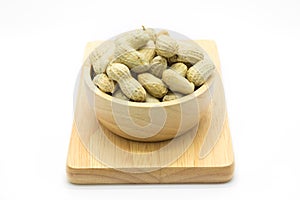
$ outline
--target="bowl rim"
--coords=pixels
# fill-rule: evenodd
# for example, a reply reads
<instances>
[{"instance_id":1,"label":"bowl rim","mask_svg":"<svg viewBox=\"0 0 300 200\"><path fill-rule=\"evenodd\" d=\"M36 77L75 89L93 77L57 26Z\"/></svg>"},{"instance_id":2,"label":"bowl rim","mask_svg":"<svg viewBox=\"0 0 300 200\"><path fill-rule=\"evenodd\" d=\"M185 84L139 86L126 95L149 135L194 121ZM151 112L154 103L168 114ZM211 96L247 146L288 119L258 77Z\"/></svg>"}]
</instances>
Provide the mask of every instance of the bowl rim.
<instances>
[{"instance_id":1,"label":"bowl rim","mask_svg":"<svg viewBox=\"0 0 300 200\"><path fill-rule=\"evenodd\" d=\"M85 83L88 87L94 94L95 95L108 101L113 101L116 103L121 104L125 106L135 107L146 108L161 107L173 106L176 105L187 102L194 99L208 91L209 91L209 89L212 85L214 81L214 77L216 76L216 68L206 82L200 87L192 93L174 100L170 101L153 103L141 102L136 102L123 100L112 96L108 94L103 92L95 86L91 78L90 71L92 66L89 60L90 59L87 59L82 68L83 68L83 72L84 80Z\"/></svg>"}]
</instances>

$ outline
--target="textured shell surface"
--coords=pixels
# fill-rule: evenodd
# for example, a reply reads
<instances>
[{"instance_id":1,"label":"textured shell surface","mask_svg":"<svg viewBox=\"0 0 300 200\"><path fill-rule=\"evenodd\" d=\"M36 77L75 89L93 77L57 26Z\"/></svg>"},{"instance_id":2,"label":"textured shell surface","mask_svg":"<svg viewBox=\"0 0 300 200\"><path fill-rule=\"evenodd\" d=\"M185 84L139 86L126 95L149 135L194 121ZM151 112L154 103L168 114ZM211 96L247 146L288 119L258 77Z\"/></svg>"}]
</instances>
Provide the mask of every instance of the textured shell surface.
<instances>
[{"instance_id":1,"label":"textured shell surface","mask_svg":"<svg viewBox=\"0 0 300 200\"><path fill-rule=\"evenodd\" d=\"M184 77L186 76L187 71L188 67L183 63L174 63L174 65L173 63L169 69L171 69L179 74Z\"/></svg>"},{"instance_id":2,"label":"textured shell surface","mask_svg":"<svg viewBox=\"0 0 300 200\"><path fill-rule=\"evenodd\" d=\"M206 59L201 60L191 67L189 69L187 72L187 78L190 82L194 83L195 86L199 86L206 82L207 80L213 72L215 68L215 66L213 62L208 58L204 58Z\"/></svg>"},{"instance_id":3,"label":"textured shell surface","mask_svg":"<svg viewBox=\"0 0 300 200\"><path fill-rule=\"evenodd\" d=\"M157 54L164 57L169 58L175 55L176 55L178 48L177 41L169 36L167 35L161 35L157 37L156 44L156 50Z\"/></svg>"},{"instance_id":4,"label":"textured shell surface","mask_svg":"<svg viewBox=\"0 0 300 200\"><path fill-rule=\"evenodd\" d=\"M178 48L176 60L178 62L185 62L189 63L194 64L203 59L204 57L204 51L200 46L195 43L191 41L185 41L179 40L178 42L177 40L178 46Z\"/></svg>"},{"instance_id":5,"label":"textured shell surface","mask_svg":"<svg viewBox=\"0 0 300 200\"><path fill-rule=\"evenodd\" d=\"M184 94L190 94L194 92L194 84L190 82L186 79L180 75L176 72L170 69L168 69L163 72L162 79L167 85L172 92L178 92Z\"/></svg>"},{"instance_id":6,"label":"textured shell surface","mask_svg":"<svg viewBox=\"0 0 300 200\"><path fill-rule=\"evenodd\" d=\"M139 74L137 78L138 78L138 80L141 84L147 91L148 93L157 98L162 98L168 91L168 90L166 86L161 79L160 79L156 77L150 73L142 73L144 74Z\"/></svg>"},{"instance_id":7,"label":"textured shell surface","mask_svg":"<svg viewBox=\"0 0 300 200\"><path fill-rule=\"evenodd\" d=\"M163 71L167 69L168 65L167 60L163 57L159 56L155 56L157 57L154 57L152 61L151 60L150 65L149 72L159 78L163 77L162 76Z\"/></svg>"},{"instance_id":8,"label":"textured shell surface","mask_svg":"<svg viewBox=\"0 0 300 200\"><path fill-rule=\"evenodd\" d=\"M116 37L115 41L116 45L122 44L126 44L136 50L146 45L149 40L151 39L149 35L146 30L140 29L135 29L137 30L130 31L122 34Z\"/></svg>"},{"instance_id":9,"label":"textured shell surface","mask_svg":"<svg viewBox=\"0 0 300 200\"><path fill-rule=\"evenodd\" d=\"M113 93L113 92L115 88L115 84L113 80L109 79L107 75L103 73L101 74L99 74L94 77L93 81L96 86L102 91L106 93Z\"/></svg>"}]
</instances>

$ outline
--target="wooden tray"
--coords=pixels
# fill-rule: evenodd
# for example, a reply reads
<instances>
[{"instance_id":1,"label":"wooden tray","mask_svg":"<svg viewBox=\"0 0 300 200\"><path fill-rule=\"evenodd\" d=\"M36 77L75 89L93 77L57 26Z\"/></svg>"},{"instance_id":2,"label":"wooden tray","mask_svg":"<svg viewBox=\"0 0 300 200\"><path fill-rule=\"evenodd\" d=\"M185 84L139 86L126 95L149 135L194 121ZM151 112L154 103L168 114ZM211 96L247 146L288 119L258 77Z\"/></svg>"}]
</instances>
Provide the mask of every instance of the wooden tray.
<instances>
[{"instance_id":1,"label":"wooden tray","mask_svg":"<svg viewBox=\"0 0 300 200\"><path fill-rule=\"evenodd\" d=\"M210 119L204 118L201 125L192 139L190 146L185 144L191 134L185 134L175 139L177 148L174 151L185 148L181 155L172 152L166 152L159 154L153 153L152 159L140 159L123 154L117 153L119 148L124 152L137 155L148 154L157 150L167 145L171 141L151 143L136 142L124 139L110 132L102 126L98 131L93 134L83 135L84 131L88 132L95 127L95 120L91 114L86 111L90 109L85 94L85 89L82 76L81 75L76 104L75 113L67 161L67 175L70 182L76 184L110 184L133 183L217 183L226 182L232 179L234 168L234 159L227 114L225 113L224 124L220 131L212 136L203 134L204 130L210 125ZM207 52L217 67L220 74L220 64L216 44L212 41L204 40L206 41L197 41ZM217 134L219 138L213 138L217 141L207 155L200 155L200 150L205 141L211 139L208 137L216 137ZM88 43L85 50L85 55L85 59L93 49L102 42L97 41ZM112 159L107 162L100 161L103 155ZM79 120L81 135L78 130L78 119ZM173 162L165 164L164 160L169 160ZM109 147L111 142L115 147ZM217 105L215 101L212 106ZM168 159L173 156L175 159Z\"/></svg>"}]
</instances>

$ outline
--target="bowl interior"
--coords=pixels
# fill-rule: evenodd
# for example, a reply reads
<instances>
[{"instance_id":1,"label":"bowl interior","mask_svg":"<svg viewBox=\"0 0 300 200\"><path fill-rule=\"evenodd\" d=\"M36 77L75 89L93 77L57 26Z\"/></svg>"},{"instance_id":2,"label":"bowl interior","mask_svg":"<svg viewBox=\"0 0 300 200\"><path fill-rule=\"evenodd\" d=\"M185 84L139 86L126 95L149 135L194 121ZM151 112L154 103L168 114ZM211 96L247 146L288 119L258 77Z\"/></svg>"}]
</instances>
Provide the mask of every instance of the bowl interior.
<instances>
[{"instance_id":1,"label":"bowl interior","mask_svg":"<svg viewBox=\"0 0 300 200\"><path fill-rule=\"evenodd\" d=\"M117 98L103 92L97 88L94 84L92 80L93 75L94 77L94 73L93 71L89 60L87 60L84 65L84 76L85 82L89 89L97 96L101 98L103 98L109 101L113 101L113 100L118 103L121 104L132 107L153 107L153 106L158 104L162 106L169 106L178 104L183 103L192 99L196 97L200 96L208 91L213 82L215 74L215 72L213 72L213 73L204 84L197 88L194 92L190 94L174 100L170 101L156 103L138 102L128 101Z\"/></svg>"}]
</instances>

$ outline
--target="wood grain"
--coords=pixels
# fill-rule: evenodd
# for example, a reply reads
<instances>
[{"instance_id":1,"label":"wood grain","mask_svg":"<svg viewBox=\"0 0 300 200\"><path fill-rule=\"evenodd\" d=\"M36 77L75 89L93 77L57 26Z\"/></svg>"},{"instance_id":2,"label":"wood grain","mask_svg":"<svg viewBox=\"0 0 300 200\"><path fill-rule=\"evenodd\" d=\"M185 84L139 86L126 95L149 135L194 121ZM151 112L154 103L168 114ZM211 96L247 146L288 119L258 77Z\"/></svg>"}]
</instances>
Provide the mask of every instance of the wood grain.
<instances>
[{"instance_id":1,"label":"wood grain","mask_svg":"<svg viewBox=\"0 0 300 200\"><path fill-rule=\"evenodd\" d=\"M85 88L83 82L83 77L81 77L79 88L77 101L67 161L67 173L68 179L71 183L80 184L109 184L132 183L216 183L229 181L232 177L234 168L234 159L233 154L227 114L225 112L225 120L215 144L209 153L203 157L200 157L200 151L204 143L211 137L207 132L211 122L211 113L213 102L205 115L201 120L198 128L171 141L148 143L127 140L112 133L100 124L100 126L90 110L89 112L90 107L85 94ZM217 50L215 42L206 40L204 41L197 41L207 52L216 65L220 74L220 64ZM102 42L97 42L88 43L85 52L85 58L95 47Z\"/></svg>"}]
</instances>

